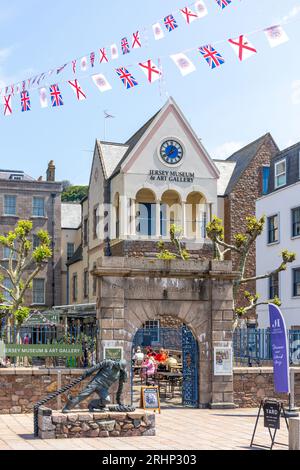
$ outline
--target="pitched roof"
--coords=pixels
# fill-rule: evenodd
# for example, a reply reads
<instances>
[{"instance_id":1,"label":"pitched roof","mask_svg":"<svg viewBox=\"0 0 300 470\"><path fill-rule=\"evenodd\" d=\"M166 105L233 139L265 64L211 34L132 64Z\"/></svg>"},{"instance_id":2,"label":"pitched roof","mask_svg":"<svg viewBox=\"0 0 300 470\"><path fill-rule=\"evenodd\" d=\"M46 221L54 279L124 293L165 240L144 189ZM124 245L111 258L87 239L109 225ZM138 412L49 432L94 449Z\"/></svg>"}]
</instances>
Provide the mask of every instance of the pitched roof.
<instances>
[{"instance_id":1,"label":"pitched roof","mask_svg":"<svg viewBox=\"0 0 300 470\"><path fill-rule=\"evenodd\" d=\"M233 154L233 155L226 160L228 162L235 162L236 165L229 183L225 192L226 195L230 194L233 190L235 186L244 172L251 163L253 159L256 155L259 149L262 145L267 139L271 139L277 148L277 146L270 133L268 133L254 141Z\"/></svg>"},{"instance_id":2,"label":"pitched roof","mask_svg":"<svg viewBox=\"0 0 300 470\"><path fill-rule=\"evenodd\" d=\"M133 149L137 144L148 129L161 110L160 110L146 122L125 144L106 142L97 141L100 148L101 149L100 154L105 174L106 179L110 179L114 176L120 171L122 164Z\"/></svg>"},{"instance_id":3,"label":"pitched roof","mask_svg":"<svg viewBox=\"0 0 300 470\"><path fill-rule=\"evenodd\" d=\"M16 170L12 170L0 169L0 180L13 181L19 181L17 180L26 181L32 181L30 182L36 181L35 179L28 175L23 172L25 171Z\"/></svg>"}]
</instances>

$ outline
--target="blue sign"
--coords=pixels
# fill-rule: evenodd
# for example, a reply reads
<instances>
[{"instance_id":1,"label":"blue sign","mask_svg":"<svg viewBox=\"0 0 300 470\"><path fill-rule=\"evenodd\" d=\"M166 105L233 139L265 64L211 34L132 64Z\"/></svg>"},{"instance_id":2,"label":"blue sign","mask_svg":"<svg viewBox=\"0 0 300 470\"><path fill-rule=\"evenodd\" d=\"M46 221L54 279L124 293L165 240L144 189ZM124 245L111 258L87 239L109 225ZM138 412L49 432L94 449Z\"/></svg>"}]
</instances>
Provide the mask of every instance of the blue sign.
<instances>
[{"instance_id":1,"label":"blue sign","mask_svg":"<svg viewBox=\"0 0 300 470\"><path fill-rule=\"evenodd\" d=\"M276 305L270 304L269 308L271 331L271 345L273 358L275 391L278 393L290 393L289 357L289 350L287 332L285 321L280 310Z\"/></svg>"}]
</instances>

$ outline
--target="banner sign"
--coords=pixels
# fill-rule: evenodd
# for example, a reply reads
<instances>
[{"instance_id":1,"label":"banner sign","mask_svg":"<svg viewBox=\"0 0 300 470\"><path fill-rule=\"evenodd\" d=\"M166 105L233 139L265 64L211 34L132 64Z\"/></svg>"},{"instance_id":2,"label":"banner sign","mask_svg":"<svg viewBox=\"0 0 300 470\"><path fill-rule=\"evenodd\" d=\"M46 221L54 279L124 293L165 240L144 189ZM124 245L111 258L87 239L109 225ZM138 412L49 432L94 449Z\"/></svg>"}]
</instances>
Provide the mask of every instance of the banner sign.
<instances>
[{"instance_id":1,"label":"banner sign","mask_svg":"<svg viewBox=\"0 0 300 470\"><path fill-rule=\"evenodd\" d=\"M123 358L123 348L104 348L104 359L106 360L121 361Z\"/></svg>"},{"instance_id":2,"label":"banner sign","mask_svg":"<svg viewBox=\"0 0 300 470\"><path fill-rule=\"evenodd\" d=\"M5 350L5 355L8 357L81 357L83 354L82 345L78 344L73 345L67 344L60 344L30 345L14 345L6 345Z\"/></svg>"},{"instance_id":3,"label":"banner sign","mask_svg":"<svg viewBox=\"0 0 300 470\"><path fill-rule=\"evenodd\" d=\"M274 371L274 377L275 391L278 393L290 393L290 385L289 362L289 349L286 325L282 314L279 308L275 304L270 304L269 308L271 331L271 345L273 357Z\"/></svg>"},{"instance_id":4,"label":"banner sign","mask_svg":"<svg viewBox=\"0 0 300 470\"><path fill-rule=\"evenodd\" d=\"M23 326L25 327L28 326L38 326L52 324L52 325L56 325L60 323L60 317L59 313L55 312L51 312L51 313L47 312L42 314L38 312L36 312L31 315L25 322Z\"/></svg>"},{"instance_id":5,"label":"banner sign","mask_svg":"<svg viewBox=\"0 0 300 470\"><path fill-rule=\"evenodd\" d=\"M270 429L275 429L279 430L280 428L280 422L281 404L280 402L273 400L266 400L264 403L263 407L264 413L264 427Z\"/></svg>"},{"instance_id":6,"label":"banner sign","mask_svg":"<svg viewBox=\"0 0 300 470\"><path fill-rule=\"evenodd\" d=\"M214 375L217 376L232 376L233 372L233 351L231 347L215 347L214 350Z\"/></svg>"}]
</instances>

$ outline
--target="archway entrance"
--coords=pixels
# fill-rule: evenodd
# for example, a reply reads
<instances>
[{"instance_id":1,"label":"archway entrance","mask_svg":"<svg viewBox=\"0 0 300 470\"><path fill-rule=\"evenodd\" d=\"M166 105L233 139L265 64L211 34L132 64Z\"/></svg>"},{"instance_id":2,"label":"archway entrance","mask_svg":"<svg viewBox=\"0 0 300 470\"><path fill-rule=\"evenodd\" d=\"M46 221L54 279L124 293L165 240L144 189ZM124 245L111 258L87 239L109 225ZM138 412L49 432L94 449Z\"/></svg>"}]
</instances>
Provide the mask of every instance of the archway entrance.
<instances>
[{"instance_id":1,"label":"archway entrance","mask_svg":"<svg viewBox=\"0 0 300 470\"><path fill-rule=\"evenodd\" d=\"M134 338L132 354L132 400L134 405L138 406L139 404L142 386L154 385L159 387L162 407L179 407L181 406L195 408L199 408L199 351L198 344L191 330L184 324L180 322L176 327L166 327L162 321L162 327L159 320L157 320L147 322L142 329L138 330Z\"/></svg>"}]
</instances>

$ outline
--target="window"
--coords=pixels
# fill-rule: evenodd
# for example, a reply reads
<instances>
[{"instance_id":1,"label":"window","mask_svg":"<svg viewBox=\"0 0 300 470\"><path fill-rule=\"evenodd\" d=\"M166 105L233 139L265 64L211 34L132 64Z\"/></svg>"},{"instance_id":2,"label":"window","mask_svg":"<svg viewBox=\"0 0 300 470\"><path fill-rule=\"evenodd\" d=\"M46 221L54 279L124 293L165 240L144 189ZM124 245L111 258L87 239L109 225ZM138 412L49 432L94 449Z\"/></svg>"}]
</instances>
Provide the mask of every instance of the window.
<instances>
[{"instance_id":1,"label":"window","mask_svg":"<svg viewBox=\"0 0 300 470\"><path fill-rule=\"evenodd\" d=\"M264 195L268 194L269 190L269 183L270 171L270 167L263 167L262 170L262 194Z\"/></svg>"},{"instance_id":2,"label":"window","mask_svg":"<svg viewBox=\"0 0 300 470\"><path fill-rule=\"evenodd\" d=\"M276 163L275 164L275 189L279 188L286 185L286 160L282 160Z\"/></svg>"},{"instance_id":3,"label":"window","mask_svg":"<svg viewBox=\"0 0 300 470\"><path fill-rule=\"evenodd\" d=\"M93 276L93 296L95 297L97 294L97 277L95 276ZM94 262L93 269L94 270L96 270L97 266L96 262L95 264Z\"/></svg>"},{"instance_id":4,"label":"window","mask_svg":"<svg viewBox=\"0 0 300 470\"><path fill-rule=\"evenodd\" d=\"M73 243L68 243L67 246L67 260L69 261L73 256L75 252L75 244Z\"/></svg>"},{"instance_id":5,"label":"window","mask_svg":"<svg viewBox=\"0 0 300 470\"><path fill-rule=\"evenodd\" d=\"M16 252L13 252L13 254L11 249L7 247L3 247L3 260L9 260L11 256L12 253L12 259L15 260L16 260L17 256Z\"/></svg>"},{"instance_id":6,"label":"window","mask_svg":"<svg viewBox=\"0 0 300 470\"><path fill-rule=\"evenodd\" d=\"M38 235L34 234L33 237L33 251L37 249L40 246L41 242L40 237L39 239Z\"/></svg>"},{"instance_id":7,"label":"window","mask_svg":"<svg viewBox=\"0 0 300 470\"><path fill-rule=\"evenodd\" d=\"M11 280L7 278L6 277L3 281L3 286L11 290L13 287ZM12 301L12 297L11 296L7 291L3 290L3 294L4 296L5 302L10 302Z\"/></svg>"},{"instance_id":8,"label":"window","mask_svg":"<svg viewBox=\"0 0 300 470\"><path fill-rule=\"evenodd\" d=\"M33 200L33 216L36 217L45 217L45 200L42 198L34 197Z\"/></svg>"},{"instance_id":9,"label":"window","mask_svg":"<svg viewBox=\"0 0 300 470\"><path fill-rule=\"evenodd\" d=\"M16 196L4 196L4 215L9 216L16 216Z\"/></svg>"},{"instance_id":10,"label":"window","mask_svg":"<svg viewBox=\"0 0 300 470\"><path fill-rule=\"evenodd\" d=\"M145 326L145 332L148 337L147 333L149 332L149 337L151 337L151 343L158 343L160 339L160 324L159 320L155 320L151 321L146 321Z\"/></svg>"},{"instance_id":11,"label":"window","mask_svg":"<svg viewBox=\"0 0 300 470\"><path fill-rule=\"evenodd\" d=\"M296 297L300 297L300 268L298 268L293 270L293 296Z\"/></svg>"},{"instance_id":12,"label":"window","mask_svg":"<svg viewBox=\"0 0 300 470\"><path fill-rule=\"evenodd\" d=\"M93 235L94 239L97 239L98 237L98 225L99 221L98 214L99 207L98 207L94 209L93 216Z\"/></svg>"},{"instance_id":13,"label":"window","mask_svg":"<svg viewBox=\"0 0 300 470\"><path fill-rule=\"evenodd\" d=\"M45 303L45 280L43 279L34 279L33 282L33 304L36 305L44 305Z\"/></svg>"},{"instance_id":14,"label":"window","mask_svg":"<svg viewBox=\"0 0 300 470\"><path fill-rule=\"evenodd\" d=\"M84 298L88 298L89 290L89 274L87 270L84 273Z\"/></svg>"},{"instance_id":15,"label":"window","mask_svg":"<svg viewBox=\"0 0 300 470\"><path fill-rule=\"evenodd\" d=\"M273 300L275 297L279 297L279 275L278 273L271 276L271 278L269 280L269 299Z\"/></svg>"},{"instance_id":16,"label":"window","mask_svg":"<svg viewBox=\"0 0 300 470\"><path fill-rule=\"evenodd\" d=\"M270 244L275 243L279 241L279 219L278 215L274 215L276 216L269 217L268 220L268 244Z\"/></svg>"},{"instance_id":17,"label":"window","mask_svg":"<svg viewBox=\"0 0 300 470\"><path fill-rule=\"evenodd\" d=\"M299 207L292 210L292 236L295 237L300 236L300 207Z\"/></svg>"},{"instance_id":18,"label":"window","mask_svg":"<svg viewBox=\"0 0 300 470\"><path fill-rule=\"evenodd\" d=\"M72 284L72 289L73 301L76 302L78 297L78 278L77 274L75 274L73 275Z\"/></svg>"},{"instance_id":19,"label":"window","mask_svg":"<svg viewBox=\"0 0 300 470\"><path fill-rule=\"evenodd\" d=\"M88 244L88 221L87 217L84 221L84 246L87 246Z\"/></svg>"}]
</instances>

